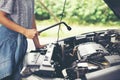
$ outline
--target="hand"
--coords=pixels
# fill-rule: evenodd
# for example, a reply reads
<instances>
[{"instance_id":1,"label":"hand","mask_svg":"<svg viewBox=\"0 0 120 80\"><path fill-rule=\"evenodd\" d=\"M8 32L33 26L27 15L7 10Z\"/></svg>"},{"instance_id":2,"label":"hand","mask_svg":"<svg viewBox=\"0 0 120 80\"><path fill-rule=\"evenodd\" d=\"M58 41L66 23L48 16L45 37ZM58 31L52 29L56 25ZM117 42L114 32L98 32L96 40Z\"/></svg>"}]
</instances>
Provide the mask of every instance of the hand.
<instances>
[{"instance_id":1,"label":"hand","mask_svg":"<svg viewBox=\"0 0 120 80\"><path fill-rule=\"evenodd\" d=\"M33 39L37 33L37 30L35 29L25 29L24 33L22 34L25 35L27 38L32 39Z\"/></svg>"},{"instance_id":2,"label":"hand","mask_svg":"<svg viewBox=\"0 0 120 80\"><path fill-rule=\"evenodd\" d=\"M38 45L40 46L36 46L36 50L39 49L48 47L45 45Z\"/></svg>"}]
</instances>

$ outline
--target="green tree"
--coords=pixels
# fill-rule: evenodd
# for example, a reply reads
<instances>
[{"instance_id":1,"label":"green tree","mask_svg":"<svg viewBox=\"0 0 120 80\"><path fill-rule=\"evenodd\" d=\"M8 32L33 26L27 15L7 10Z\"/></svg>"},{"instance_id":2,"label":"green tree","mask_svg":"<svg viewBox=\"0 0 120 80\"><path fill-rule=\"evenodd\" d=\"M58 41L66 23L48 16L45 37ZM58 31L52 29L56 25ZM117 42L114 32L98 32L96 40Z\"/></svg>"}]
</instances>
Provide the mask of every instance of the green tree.
<instances>
[{"instance_id":1,"label":"green tree","mask_svg":"<svg viewBox=\"0 0 120 80\"><path fill-rule=\"evenodd\" d=\"M102 23L104 24L110 21L118 21L118 19L108 7L104 2L103 0L95 0L97 1L93 0L67 0L66 7L65 5L64 19L68 19L67 20L72 22L75 21L76 21L82 24L86 23L90 23L94 24L98 23ZM45 0L43 1L46 7L52 11L57 18L60 18L61 17L62 9L63 11L64 0ZM40 20L49 19L53 19L53 18L49 13L48 11L43 8L43 7L39 2L39 0L36 0L35 10L36 18Z\"/></svg>"}]
</instances>

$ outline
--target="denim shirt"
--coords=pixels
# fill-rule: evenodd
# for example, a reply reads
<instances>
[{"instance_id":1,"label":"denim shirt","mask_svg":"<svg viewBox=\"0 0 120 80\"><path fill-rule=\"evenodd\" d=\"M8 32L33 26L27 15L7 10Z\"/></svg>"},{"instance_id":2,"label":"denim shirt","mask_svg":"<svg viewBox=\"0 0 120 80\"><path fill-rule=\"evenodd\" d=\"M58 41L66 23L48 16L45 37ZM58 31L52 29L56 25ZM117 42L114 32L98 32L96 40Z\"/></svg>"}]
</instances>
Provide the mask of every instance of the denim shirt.
<instances>
[{"instance_id":1,"label":"denim shirt","mask_svg":"<svg viewBox=\"0 0 120 80\"><path fill-rule=\"evenodd\" d=\"M20 63L21 63L23 59L26 52L27 46L27 41L25 37L21 34L13 31L7 28L3 25L0 25L0 79L1 79L12 74L14 72L15 74L15 71L14 70L18 68ZM32 26L32 17L34 13L34 0L0 0L0 10L8 14L8 18L17 24L18 24L26 28L31 28ZM18 80L17 78L16 80Z\"/></svg>"}]
</instances>

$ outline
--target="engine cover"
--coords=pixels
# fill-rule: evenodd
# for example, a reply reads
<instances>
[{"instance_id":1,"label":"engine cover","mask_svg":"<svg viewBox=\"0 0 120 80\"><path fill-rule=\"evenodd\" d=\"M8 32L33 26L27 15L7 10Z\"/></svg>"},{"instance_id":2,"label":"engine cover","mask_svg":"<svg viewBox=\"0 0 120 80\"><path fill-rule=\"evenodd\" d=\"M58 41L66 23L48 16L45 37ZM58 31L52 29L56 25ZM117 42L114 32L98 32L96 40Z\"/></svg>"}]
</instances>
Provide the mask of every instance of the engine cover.
<instances>
[{"instance_id":1,"label":"engine cover","mask_svg":"<svg viewBox=\"0 0 120 80\"><path fill-rule=\"evenodd\" d=\"M94 42L89 42L80 44L79 43L78 50L79 57L83 57L84 56L89 55L100 52L103 53L109 53L102 45Z\"/></svg>"}]
</instances>

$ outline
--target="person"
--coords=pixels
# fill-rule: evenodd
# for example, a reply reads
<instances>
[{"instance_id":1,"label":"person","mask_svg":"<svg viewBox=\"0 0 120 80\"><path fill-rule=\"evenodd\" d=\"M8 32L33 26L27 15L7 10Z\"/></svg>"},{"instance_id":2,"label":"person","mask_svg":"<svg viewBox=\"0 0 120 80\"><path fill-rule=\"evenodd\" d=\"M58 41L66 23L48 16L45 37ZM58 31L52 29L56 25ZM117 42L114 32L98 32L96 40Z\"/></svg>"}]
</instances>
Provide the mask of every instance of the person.
<instances>
[{"instance_id":1,"label":"person","mask_svg":"<svg viewBox=\"0 0 120 80\"><path fill-rule=\"evenodd\" d=\"M21 71L23 59L25 55L27 48L27 40L26 38L32 39L34 43L35 47L35 48L39 48L43 47L40 43L38 37L38 35L35 22L34 9L34 0L0 0L0 33L0 80L21 80L20 71Z\"/></svg>"}]
</instances>

